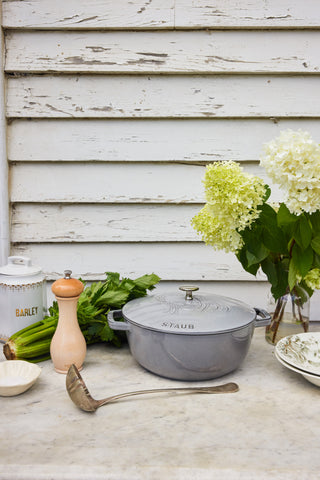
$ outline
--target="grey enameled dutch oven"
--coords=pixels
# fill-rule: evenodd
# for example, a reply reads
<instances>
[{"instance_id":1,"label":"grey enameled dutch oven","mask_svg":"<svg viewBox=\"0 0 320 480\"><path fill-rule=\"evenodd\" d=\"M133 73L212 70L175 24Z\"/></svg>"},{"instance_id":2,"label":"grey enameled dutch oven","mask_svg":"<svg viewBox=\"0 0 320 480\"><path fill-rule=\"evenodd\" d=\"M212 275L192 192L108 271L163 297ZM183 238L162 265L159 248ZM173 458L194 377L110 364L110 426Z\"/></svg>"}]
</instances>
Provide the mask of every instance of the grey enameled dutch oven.
<instances>
[{"instance_id":1,"label":"grey enameled dutch oven","mask_svg":"<svg viewBox=\"0 0 320 480\"><path fill-rule=\"evenodd\" d=\"M186 291L185 296L182 292L151 295L130 301L122 309L109 312L108 317L109 326L115 330L126 330L130 351L137 362L146 369L161 376L178 380L196 381L212 379L226 374L238 368L248 352L255 326L264 326L270 323L270 315L262 309L252 308L246 304L231 298L205 293L193 294L199 287L185 286L179 289ZM115 320L122 316L124 321Z\"/></svg>"}]
</instances>

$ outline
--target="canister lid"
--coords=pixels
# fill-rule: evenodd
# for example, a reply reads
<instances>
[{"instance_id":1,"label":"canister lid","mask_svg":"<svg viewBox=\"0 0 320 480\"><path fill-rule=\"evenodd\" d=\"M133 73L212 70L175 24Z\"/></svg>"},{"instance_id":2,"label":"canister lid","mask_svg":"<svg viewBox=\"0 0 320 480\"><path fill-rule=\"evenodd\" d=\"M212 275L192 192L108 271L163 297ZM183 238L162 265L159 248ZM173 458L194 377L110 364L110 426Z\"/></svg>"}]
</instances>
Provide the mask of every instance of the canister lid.
<instances>
[{"instance_id":1,"label":"canister lid","mask_svg":"<svg viewBox=\"0 0 320 480\"><path fill-rule=\"evenodd\" d=\"M169 333L194 335L205 334L213 334L237 330L253 322L256 317L256 313L255 309L244 303L238 300L222 296L209 293L192 293L199 288L192 286L179 287L186 292L185 296L182 292L161 294L155 294L129 301L122 309L122 313L124 317L128 322L147 329Z\"/></svg>"},{"instance_id":2,"label":"canister lid","mask_svg":"<svg viewBox=\"0 0 320 480\"><path fill-rule=\"evenodd\" d=\"M53 293L58 297L68 298L75 297L79 296L82 292L85 287L81 281L71 277L72 271L70 270L64 270L64 277L57 280L53 283L51 288Z\"/></svg>"},{"instance_id":3,"label":"canister lid","mask_svg":"<svg viewBox=\"0 0 320 480\"><path fill-rule=\"evenodd\" d=\"M32 264L31 258L20 256L9 256L8 259L8 264L0 267L0 274L10 276L18 276L16 277L25 276L30 276L38 274L42 272L41 267Z\"/></svg>"}]
</instances>

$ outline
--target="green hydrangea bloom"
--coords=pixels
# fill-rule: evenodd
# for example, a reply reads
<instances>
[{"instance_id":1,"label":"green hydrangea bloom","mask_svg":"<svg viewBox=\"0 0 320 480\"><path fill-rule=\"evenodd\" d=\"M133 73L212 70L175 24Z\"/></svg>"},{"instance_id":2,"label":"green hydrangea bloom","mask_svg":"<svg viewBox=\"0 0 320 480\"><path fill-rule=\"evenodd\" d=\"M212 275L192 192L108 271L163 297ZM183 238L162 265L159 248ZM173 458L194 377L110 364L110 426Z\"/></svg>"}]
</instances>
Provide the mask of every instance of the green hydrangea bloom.
<instances>
[{"instance_id":1,"label":"green hydrangea bloom","mask_svg":"<svg viewBox=\"0 0 320 480\"><path fill-rule=\"evenodd\" d=\"M304 278L304 280L306 284L311 290L320 289L320 270L319 268L315 268L311 270L310 270Z\"/></svg>"},{"instance_id":2,"label":"green hydrangea bloom","mask_svg":"<svg viewBox=\"0 0 320 480\"><path fill-rule=\"evenodd\" d=\"M211 245L216 250L223 250L227 252L236 252L242 247L242 239L235 229L233 224L231 225L224 222L222 218L218 216L214 217L208 210L208 206L206 204L203 209L198 214L194 216L191 223L197 232L202 235L202 239L207 245Z\"/></svg>"},{"instance_id":3,"label":"green hydrangea bloom","mask_svg":"<svg viewBox=\"0 0 320 480\"><path fill-rule=\"evenodd\" d=\"M202 237L203 241L217 250L224 250L227 252L236 252L242 247L242 239L238 232L250 226L259 215L258 206L263 203L266 192L266 187L262 179L244 172L242 168L238 163L231 162L216 162L207 166L204 180L205 194L207 202L205 206L192 220L192 225Z\"/></svg>"}]
</instances>

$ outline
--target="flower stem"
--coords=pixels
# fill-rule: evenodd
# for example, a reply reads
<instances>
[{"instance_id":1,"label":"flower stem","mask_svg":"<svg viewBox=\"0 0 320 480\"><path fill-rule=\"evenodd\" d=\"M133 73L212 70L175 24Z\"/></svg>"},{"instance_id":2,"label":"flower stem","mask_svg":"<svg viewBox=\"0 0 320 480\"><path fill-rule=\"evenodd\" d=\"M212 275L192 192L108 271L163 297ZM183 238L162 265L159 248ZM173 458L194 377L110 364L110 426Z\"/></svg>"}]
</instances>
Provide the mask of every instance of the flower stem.
<instances>
[{"instance_id":1,"label":"flower stem","mask_svg":"<svg viewBox=\"0 0 320 480\"><path fill-rule=\"evenodd\" d=\"M282 296L281 298L277 300L275 311L273 315L269 330L270 331L272 332L272 338L271 340L274 345L276 337L279 327L283 317L285 308L285 304L286 302Z\"/></svg>"}]
</instances>

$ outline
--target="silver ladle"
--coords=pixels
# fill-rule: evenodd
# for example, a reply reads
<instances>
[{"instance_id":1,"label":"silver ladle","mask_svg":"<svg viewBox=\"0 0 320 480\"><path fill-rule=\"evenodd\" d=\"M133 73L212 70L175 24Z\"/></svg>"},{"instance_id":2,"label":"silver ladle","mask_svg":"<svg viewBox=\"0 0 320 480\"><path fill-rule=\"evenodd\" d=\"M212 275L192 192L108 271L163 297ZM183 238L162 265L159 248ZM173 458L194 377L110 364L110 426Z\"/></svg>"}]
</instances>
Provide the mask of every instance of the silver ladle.
<instances>
[{"instance_id":1,"label":"silver ladle","mask_svg":"<svg viewBox=\"0 0 320 480\"><path fill-rule=\"evenodd\" d=\"M69 369L66 378L66 386L69 396L76 406L85 411L89 412L93 412L100 407L114 401L125 397L151 393L172 392L201 393L231 393L236 392L240 389L236 383L228 383L221 385L214 386L192 387L164 388L134 391L111 396L100 400L95 400L90 394L76 366L72 364Z\"/></svg>"}]
</instances>

